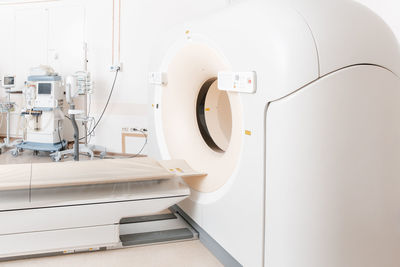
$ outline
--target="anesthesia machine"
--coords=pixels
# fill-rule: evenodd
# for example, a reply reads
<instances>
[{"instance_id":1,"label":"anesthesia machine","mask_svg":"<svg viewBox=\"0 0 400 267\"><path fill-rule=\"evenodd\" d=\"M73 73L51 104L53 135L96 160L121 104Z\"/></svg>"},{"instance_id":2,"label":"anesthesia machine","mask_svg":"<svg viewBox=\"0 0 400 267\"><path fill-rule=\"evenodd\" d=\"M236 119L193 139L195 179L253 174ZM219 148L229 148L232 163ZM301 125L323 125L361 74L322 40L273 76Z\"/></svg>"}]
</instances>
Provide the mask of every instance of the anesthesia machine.
<instances>
[{"instance_id":1,"label":"anesthesia machine","mask_svg":"<svg viewBox=\"0 0 400 267\"><path fill-rule=\"evenodd\" d=\"M21 112L27 121L26 138L13 152L14 156L18 155L18 151L26 149L36 151L47 151L52 152L61 150L66 146L66 142L63 138L64 108L64 88L62 78L50 68L41 67L30 70L33 75L28 77L27 83L25 87L25 100L26 106Z\"/></svg>"}]
</instances>

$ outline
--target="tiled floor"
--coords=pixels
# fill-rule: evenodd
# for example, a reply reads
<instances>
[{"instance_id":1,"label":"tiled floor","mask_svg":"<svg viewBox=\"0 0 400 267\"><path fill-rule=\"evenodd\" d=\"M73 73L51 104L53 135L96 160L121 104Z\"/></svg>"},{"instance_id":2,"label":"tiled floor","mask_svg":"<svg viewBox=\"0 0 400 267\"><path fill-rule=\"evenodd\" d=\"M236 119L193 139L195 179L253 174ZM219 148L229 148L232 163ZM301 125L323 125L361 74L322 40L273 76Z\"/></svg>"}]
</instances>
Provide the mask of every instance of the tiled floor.
<instances>
[{"instance_id":1,"label":"tiled floor","mask_svg":"<svg viewBox=\"0 0 400 267\"><path fill-rule=\"evenodd\" d=\"M85 253L51 257L5 262L0 263L0 267L76 267L80 266L89 267L129 267L219 267L224 266L197 240L195 241L190 241L147 246L100 252Z\"/></svg>"}]
</instances>

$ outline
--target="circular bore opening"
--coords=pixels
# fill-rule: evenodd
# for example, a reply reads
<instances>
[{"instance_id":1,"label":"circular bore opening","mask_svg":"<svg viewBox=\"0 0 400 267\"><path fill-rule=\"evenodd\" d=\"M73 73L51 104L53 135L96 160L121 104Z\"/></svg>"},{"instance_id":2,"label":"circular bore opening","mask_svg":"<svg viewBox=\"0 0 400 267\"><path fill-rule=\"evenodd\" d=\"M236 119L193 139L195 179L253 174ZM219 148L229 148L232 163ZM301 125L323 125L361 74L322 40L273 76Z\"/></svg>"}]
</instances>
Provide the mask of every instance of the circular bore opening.
<instances>
[{"instance_id":1,"label":"circular bore opening","mask_svg":"<svg viewBox=\"0 0 400 267\"><path fill-rule=\"evenodd\" d=\"M197 99L196 110L197 122L202 138L212 150L219 153L223 153L228 149L232 132L232 115L229 97L226 91L219 90L217 86L218 82L216 77L209 79L201 86Z\"/></svg>"}]
</instances>

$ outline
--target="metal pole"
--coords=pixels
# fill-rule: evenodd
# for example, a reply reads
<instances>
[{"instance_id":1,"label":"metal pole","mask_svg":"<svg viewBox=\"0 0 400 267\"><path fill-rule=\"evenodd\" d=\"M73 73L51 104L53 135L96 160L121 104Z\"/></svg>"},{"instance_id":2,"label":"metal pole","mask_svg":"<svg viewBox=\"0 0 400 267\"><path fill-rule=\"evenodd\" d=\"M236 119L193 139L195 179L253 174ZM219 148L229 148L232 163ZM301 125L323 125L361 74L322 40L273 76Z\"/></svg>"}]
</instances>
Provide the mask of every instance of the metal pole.
<instances>
[{"instance_id":1,"label":"metal pole","mask_svg":"<svg viewBox=\"0 0 400 267\"><path fill-rule=\"evenodd\" d=\"M10 92L8 92L8 98L7 115L7 121L6 132L7 130L6 137L6 141L5 143L7 147L10 145L10 128L11 112L11 99Z\"/></svg>"},{"instance_id":2,"label":"metal pole","mask_svg":"<svg viewBox=\"0 0 400 267\"><path fill-rule=\"evenodd\" d=\"M75 114L71 114L71 119L74 130L74 159L75 161L79 161L79 129L76 120ZM72 110L74 110L76 105L72 104L70 106Z\"/></svg>"},{"instance_id":3,"label":"metal pole","mask_svg":"<svg viewBox=\"0 0 400 267\"><path fill-rule=\"evenodd\" d=\"M85 133L85 145L89 144L88 143L88 138L87 134L88 130L87 127L88 121L86 120L88 117L88 97L87 93L85 93L84 98L84 110L85 120L83 121ZM84 46L84 70L87 74L88 68L88 57L87 53L88 47L87 49L87 44L85 41Z\"/></svg>"}]
</instances>

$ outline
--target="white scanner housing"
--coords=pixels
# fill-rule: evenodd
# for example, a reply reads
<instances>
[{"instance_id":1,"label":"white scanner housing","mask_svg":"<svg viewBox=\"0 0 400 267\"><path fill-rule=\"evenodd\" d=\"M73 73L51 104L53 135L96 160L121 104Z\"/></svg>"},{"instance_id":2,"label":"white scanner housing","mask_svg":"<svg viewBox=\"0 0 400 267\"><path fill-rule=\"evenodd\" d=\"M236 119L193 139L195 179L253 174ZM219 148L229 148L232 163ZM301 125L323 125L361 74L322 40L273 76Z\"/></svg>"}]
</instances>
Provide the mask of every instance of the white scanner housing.
<instances>
[{"instance_id":1,"label":"white scanner housing","mask_svg":"<svg viewBox=\"0 0 400 267\"><path fill-rule=\"evenodd\" d=\"M153 156L164 159L184 158L194 169L209 174L202 177L184 179L191 189L191 197L178 205L243 266L305 267L370 266L398 267L400 260L399 204L400 200L400 79L400 59L398 43L388 26L375 14L360 4L346 0L327 1L315 0L294 1L252 1L242 2L202 20L192 22L167 32L155 48L150 71L153 77L163 77L164 82L152 82Z\"/></svg>"}]
</instances>

